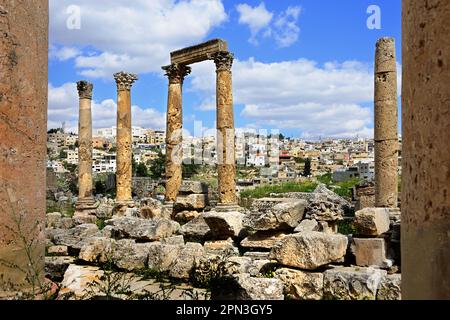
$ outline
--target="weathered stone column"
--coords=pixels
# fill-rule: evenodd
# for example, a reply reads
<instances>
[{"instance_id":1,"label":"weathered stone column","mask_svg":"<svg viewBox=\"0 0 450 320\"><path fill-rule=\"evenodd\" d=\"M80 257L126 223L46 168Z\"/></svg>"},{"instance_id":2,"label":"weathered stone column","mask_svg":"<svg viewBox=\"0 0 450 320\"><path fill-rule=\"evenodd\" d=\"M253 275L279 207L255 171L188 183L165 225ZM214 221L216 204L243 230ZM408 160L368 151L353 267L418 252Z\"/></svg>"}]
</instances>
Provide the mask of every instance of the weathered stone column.
<instances>
[{"instance_id":1,"label":"weathered stone column","mask_svg":"<svg viewBox=\"0 0 450 320\"><path fill-rule=\"evenodd\" d=\"M184 79L191 72L191 68L183 65L174 64L162 68L166 71L166 76L168 76L169 80L167 111L166 136L166 200L169 204L175 202L180 187L182 182L182 128L183 124L182 113L182 87Z\"/></svg>"},{"instance_id":2,"label":"weathered stone column","mask_svg":"<svg viewBox=\"0 0 450 320\"><path fill-rule=\"evenodd\" d=\"M78 200L76 204L76 214L86 214L95 213L95 200L93 196L92 163L92 121L91 106L93 86L92 84L85 81L79 81L77 85L79 96L79 138L78 157L79 161L78 168L78 181L79 193Z\"/></svg>"},{"instance_id":3,"label":"weathered stone column","mask_svg":"<svg viewBox=\"0 0 450 320\"><path fill-rule=\"evenodd\" d=\"M450 155L449 140L450 124L449 120L450 102L450 1L434 1L432 5L426 0L403 0L403 62L402 117L403 122L402 151L402 195L401 199L402 213L401 245L402 249L402 299L450 299Z\"/></svg>"},{"instance_id":4,"label":"weathered stone column","mask_svg":"<svg viewBox=\"0 0 450 320\"><path fill-rule=\"evenodd\" d=\"M46 179L45 174L48 78L48 0L18 0L0 2L0 72L1 76L0 87L0 297L18 291L29 290L33 285L38 291L44 275L44 261L45 245L44 236L46 204Z\"/></svg>"},{"instance_id":5,"label":"weathered stone column","mask_svg":"<svg viewBox=\"0 0 450 320\"><path fill-rule=\"evenodd\" d=\"M395 47L395 43L393 38L381 38L376 45L375 68L375 133L374 137L375 143L375 207L397 207L398 199L398 106L397 83L397 73Z\"/></svg>"},{"instance_id":6,"label":"weathered stone column","mask_svg":"<svg viewBox=\"0 0 450 320\"><path fill-rule=\"evenodd\" d=\"M237 207L236 190L235 140L234 113L233 106L232 74L231 70L234 58L233 54L226 52L219 52L215 54L212 54L210 58L214 60L217 70L217 86L216 90L217 106L217 144L219 195L219 207Z\"/></svg>"},{"instance_id":7,"label":"weathered stone column","mask_svg":"<svg viewBox=\"0 0 450 320\"><path fill-rule=\"evenodd\" d=\"M116 186L116 203L119 205L127 205L132 208L134 204L132 197L132 132L131 109L131 88L134 82L138 79L137 75L123 72L113 74L117 84L118 95L117 108L117 135L116 139L117 151Z\"/></svg>"}]
</instances>

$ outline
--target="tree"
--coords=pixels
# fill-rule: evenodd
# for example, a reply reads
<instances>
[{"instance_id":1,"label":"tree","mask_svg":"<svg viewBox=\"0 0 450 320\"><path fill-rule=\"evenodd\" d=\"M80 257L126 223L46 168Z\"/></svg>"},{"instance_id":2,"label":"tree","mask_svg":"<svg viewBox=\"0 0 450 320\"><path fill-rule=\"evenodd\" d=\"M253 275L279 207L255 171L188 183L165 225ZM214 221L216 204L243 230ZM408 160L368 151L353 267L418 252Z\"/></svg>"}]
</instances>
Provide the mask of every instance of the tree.
<instances>
[{"instance_id":1,"label":"tree","mask_svg":"<svg viewBox=\"0 0 450 320\"><path fill-rule=\"evenodd\" d=\"M149 177L149 174L147 166L143 163L139 163L136 168L136 176L139 177Z\"/></svg>"},{"instance_id":2,"label":"tree","mask_svg":"<svg viewBox=\"0 0 450 320\"><path fill-rule=\"evenodd\" d=\"M305 160L305 164L303 174L304 177L308 177L311 176L311 160L312 159L308 158Z\"/></svg>"},{"instance_id":3,"label":"tree","mask_svg":"<svg viewBox=\"0 0 450 320\"><path fill-rule=\"evenodd\" d=\"M59 154L59 158L62 159L67 159L67 152L65 150L61 150Z\"/></svg>"},{"instance_id":4,"label":"tree","mask_svg":"<svg viewBox=\"0 0 450 320\"><path fill-rule=\"evenodd\" d=\"M152 161L150 169L151 173L150 174L153 179L159 179L163 177L165 173L165 163L166 159L165 154L164 156L160 150L156 159Z\"/></svg>"},{"instance_id":5,"label":"tree","mask_svg":"<svg viewBox=\"0 0 450 320\"><path fill-rule=\"evenodd\" d=\"M197 174L200 169L200 165L196 164L183 164L182 167L183 176L189 178L196 174Z\"/></svg>"}]
</instances>

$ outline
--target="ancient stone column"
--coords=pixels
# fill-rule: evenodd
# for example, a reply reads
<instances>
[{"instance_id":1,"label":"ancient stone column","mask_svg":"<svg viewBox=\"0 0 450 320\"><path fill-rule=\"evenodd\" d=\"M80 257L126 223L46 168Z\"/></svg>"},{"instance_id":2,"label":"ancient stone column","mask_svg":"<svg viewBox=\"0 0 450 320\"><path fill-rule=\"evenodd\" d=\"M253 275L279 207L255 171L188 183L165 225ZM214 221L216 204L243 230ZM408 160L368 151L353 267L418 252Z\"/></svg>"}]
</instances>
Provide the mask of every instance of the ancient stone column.
<instances>
[{"instance_id":1,"label":"ancient stone column","mask_svg":"<svg viewBox=\"0 0 450 320\"><path fill-rule=\"evenodd\" d=\"M117 84L118 95L117 108L117 135L116 139L117 151L116 186L116 203L119 205L126 205L130 207L135 206L132 197L132 132L131 109L131 88L134 82L138 79L137 75L123 72L113 74Z\"/></svg>"},{"instance_id":2,"label":"ancient stone column","mask_svg":"<svg viewBox=\"0 0 450 320\"><path fill-rule=\"evenodd\" d=\"M402 118L403 122L402 149L401 245L402 259L402 299L450 299L450 154L449 141L450 124L449 120L450 98L450 1L436 1L432 2L423 0L403 0L403 55Z\"/></svg>"},{"instance_id":3,"label":"ancient stone column","mask_svg":"<svg viewBox=\"0 0 450 320\"><path fill-rule=\"evenodd\" d=\"M182 87L184 79L191 72L191 68L186 66L175 64L173 64L162 68L166 71L166 76L168 76L169 80L167 111L166 136L166 200L169 204L175 202L180 187L182 182L182 124Z\"/></svg>"},{"instance_id":4,"label":"ancient stone column","mask_svg":"<svg viewBox=\"0 0 450 320\"><path fill-rule=\"evenodd\" d=\"M78 200L76 204L76 214L86 214L95 213L95 200L93 196L92 169L92 121L91 106L93 86L92 84L85 81L81 81L77 83L77 87L79 95L79 138L78 157L79 161L78 168L78 181L79 193Z\"/></svg>"},{"instance_id":5,"label":"ancient stone column","mask_svg":"<svg viewBox=\"0 0 450 320\"><path fill-rule=\"evenodd\" d=\"M219 194L219 206L232 207L237 205L236 192L235 139L234 115L233 104L232 75L231 70L234 58L233 54L226 52L219 52L210 56L214 61L216 65L217 81L216 85L217 113L217 145Z\"/></svg>"},{"instance_id":6,"label":"ancient stone column","mask_svg":"<svg viewBox=\"0 0 450 320\"><path fill-rule=\"evenodd\" d=\"M45 245L44 236L46 204L46 179L45 172L47 117L48 67L48 0L17 0L0 2L0 162L0 297L19 291L28 291L33 285L37 294L44 275L44 261Z\"/></svg>"},{"instance_id":7,"label":"ancient stone column","mask_svg":"<svg viewBox=\"0 0 450 320\"><path fill-rule=\"evenodd\" d=\"M397 207L398 199L398 106L397 83L397 73L395 47L395 43L393 38L381 38L376 45L375 68L375 133L374 137L375 143L375 207Z\"/></svg>"}]
</instances>

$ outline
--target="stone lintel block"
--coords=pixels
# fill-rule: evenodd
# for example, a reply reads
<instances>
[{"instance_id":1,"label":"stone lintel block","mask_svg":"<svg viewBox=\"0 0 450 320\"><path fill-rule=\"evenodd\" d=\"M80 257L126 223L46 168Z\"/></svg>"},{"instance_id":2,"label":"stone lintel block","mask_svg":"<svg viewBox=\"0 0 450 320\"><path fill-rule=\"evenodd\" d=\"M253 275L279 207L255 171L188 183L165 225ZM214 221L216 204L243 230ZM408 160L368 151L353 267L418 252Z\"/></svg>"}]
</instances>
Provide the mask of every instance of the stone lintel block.
<instances>
[{"instance_id":1,"label":"stone lintel block","mask_svg":"<svg viewBox=\"0 0 450 320\"><path fill-rule=\"evenodd\" d=\"M356 258L356 265L364 267L375 266L382 267L385 265L387 257L386 256L386 242L384 238L354 238L354 251Z\"/></svg>"}]
</instances>

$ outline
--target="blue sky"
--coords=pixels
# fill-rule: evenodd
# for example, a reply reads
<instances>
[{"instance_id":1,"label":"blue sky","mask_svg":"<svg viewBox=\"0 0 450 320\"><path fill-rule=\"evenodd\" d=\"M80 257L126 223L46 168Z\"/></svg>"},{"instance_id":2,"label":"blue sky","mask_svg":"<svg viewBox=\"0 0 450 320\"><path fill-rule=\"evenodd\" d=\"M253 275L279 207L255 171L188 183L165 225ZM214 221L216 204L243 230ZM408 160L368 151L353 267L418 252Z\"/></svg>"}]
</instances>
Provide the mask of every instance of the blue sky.
<instances>
[{"instance_id":1,"label":"blue sky","mask_svg":"<svg viewBox=\"0 0 450 320\"><path fill-rule=\"evenodd\" d=\"M401 0L348 0L344 1L312 0L255 1L251 0L137 0L133 1L115 0L50 0L50 39L51 43L49 69L49 127L59 126L62 121L75 130L77 125L77 97L74 83L83 78L95 84L93 112L95 128L114 126L116 107L116 88L111 73L123 70L138 73L140 79L132 88L133 124L156 129L165 127L165 115L167 99L167 81L160 67L169 63L170 51L214 38L226 39L236 59L233 69L236 126L240 128L277 129L289 136L312 138L321 136L336 137L371 136L373 129L373 62L376 39L385 36L394 36L397 41L397 59L401 66ZM214 65L211 61L192 65L193 72L184 83L184 126L193 134L194 121L202 121L204 127L212 128L215 124L214 95ZM370 15L366 12L369 5L377 5L381 10L381 30L370 30L365 23Z\"/></svg>"}]
</instances>

